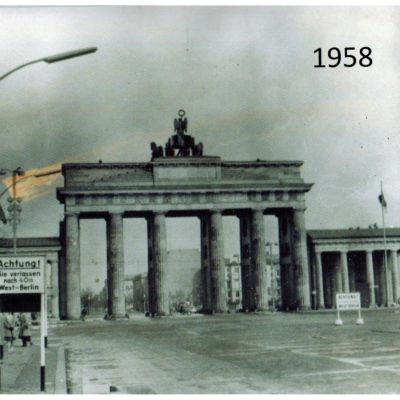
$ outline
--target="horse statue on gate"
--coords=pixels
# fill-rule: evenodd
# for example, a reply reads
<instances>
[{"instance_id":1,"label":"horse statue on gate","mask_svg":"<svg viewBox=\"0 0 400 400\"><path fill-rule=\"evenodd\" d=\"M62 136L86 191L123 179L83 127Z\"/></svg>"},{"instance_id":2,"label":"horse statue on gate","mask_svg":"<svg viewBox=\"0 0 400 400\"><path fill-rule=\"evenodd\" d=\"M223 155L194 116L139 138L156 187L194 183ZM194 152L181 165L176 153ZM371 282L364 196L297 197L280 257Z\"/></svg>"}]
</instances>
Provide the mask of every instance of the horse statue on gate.
<instances>
[{"instance_id":1,"label":"horse statue on gate","mask_svg":"<svg viewBox=\"0 0 400 400\"><path fill-rule=\"evenodd\" d=\"M171 136L165 146L165 157L184 157L194 156L198 157L203 155L203 144L200 142L196 145L194 137L186 134L188 125L188 121L185 117L185 111L181 109L178 112L178 118L174 118L174 130L175 134ZM164 154L162 146L157 146L155 142L151 142L152 159L162 157L164 157Z\"/></svg>"}]
</instances>

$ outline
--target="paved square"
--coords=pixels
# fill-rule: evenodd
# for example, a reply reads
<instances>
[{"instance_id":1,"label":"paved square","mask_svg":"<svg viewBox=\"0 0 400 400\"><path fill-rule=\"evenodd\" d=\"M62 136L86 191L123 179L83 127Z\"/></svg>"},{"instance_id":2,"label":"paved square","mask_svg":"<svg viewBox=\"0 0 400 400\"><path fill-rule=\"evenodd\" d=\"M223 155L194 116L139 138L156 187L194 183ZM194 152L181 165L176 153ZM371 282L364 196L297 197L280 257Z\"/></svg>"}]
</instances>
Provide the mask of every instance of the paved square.
<instances>
[{"instance_id":1,"label":"paved square","mask_svg":"<svg viewBox=\"0 0 400 400\"><path fill-rule=\"evenodd\" d=\"M181 393L199 394L210 393L329 393L333 394L378 393L400 393L400 313L396 310L363 311L364 325L356 325L357 313L353 312L342 313L343 326L334 326L336 315L330 312L322 313L293 313L243 314L208 316L199 315L167 317L158 320L135 315L128 321L106 321L100 320L70 323L51 329L50 333L63 341L67 350L67 369L69 392L74 393L109 393L110 389L128 393L158 393L162 394Z\"/></svg>"}]
</instances>

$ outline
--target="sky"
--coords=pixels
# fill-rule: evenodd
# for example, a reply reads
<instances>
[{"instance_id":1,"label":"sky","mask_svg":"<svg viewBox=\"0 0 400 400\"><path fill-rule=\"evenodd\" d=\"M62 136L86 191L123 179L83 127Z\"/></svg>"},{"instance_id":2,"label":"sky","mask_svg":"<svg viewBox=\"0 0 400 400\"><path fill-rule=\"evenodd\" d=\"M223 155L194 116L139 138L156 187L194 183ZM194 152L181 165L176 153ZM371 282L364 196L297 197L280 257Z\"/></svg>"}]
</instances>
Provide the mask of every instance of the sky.
<instances>
[{"instance_id":1,"label":"sky","mask_svg":"<svg viewBox=\"0 0 400 400\"><path fill-rule=\"evenodd\" d=\"M400 70L399 66L400 10L395 7L272 7L179 7L100 6L92 7L1 7L0 75L26 62L66 51L93 46L99 47L97 53L54 64L40 62L20 70L1 81L0 114L2 123L0 168L36 169L65 162L117 162L122 161L145 162L150 160L149 142L164 143L173 132L173 121L179 109L184 108L189 121L189 133L204 144L204 154L221 156L223 160L304 160L302 174L305 181L315 184L307 196L306 224L308 229L364 227L374 223L381 225L381 211L378 199L381 180L388 207L385 217L387 226L400 227L400 137L398 133L398 120L400 107ZM18 234L22 236L53 236L58 234L58 223L64 211L55 196L55 186L62 186L62 178L52 180L41 186L39 195L24 198ZM317 61L316 48L322 48L324 61L328 65L327 52L331 47L354 47L358 50L366 46L372 48L372 67L313 68ZM144 250L136 252L135 248L146 247L141 222L126 221L128 263L143 262ZM197 221L179 221L169 222L170 247L177 243L185 247L193 246L180 232L197 228ZM234 222L226 220L227 252L234 253L237 247L236 229L229 228ZM93 233L101 224L82 223L82 240L95 242ZM94 265L92 251L96 247L92 242L82 263ZM6 195L0 199L3 208L7 207ZM100 234L98 246L105 240Z\"/></svg>"}]
</instances>

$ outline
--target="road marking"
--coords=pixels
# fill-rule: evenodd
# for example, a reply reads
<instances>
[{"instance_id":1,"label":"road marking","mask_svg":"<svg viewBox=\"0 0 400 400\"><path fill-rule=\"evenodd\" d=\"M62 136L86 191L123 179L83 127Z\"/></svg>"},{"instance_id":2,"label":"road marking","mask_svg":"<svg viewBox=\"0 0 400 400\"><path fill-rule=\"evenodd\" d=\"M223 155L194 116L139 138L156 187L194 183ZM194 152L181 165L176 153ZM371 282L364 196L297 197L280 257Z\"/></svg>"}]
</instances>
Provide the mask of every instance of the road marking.
<instances>
[{"instance_id":1,"label":"road marking","mask_svg":"<svg viewBox=\"0 0 400 400\"><path fill-rule=\"evenodd\" d=\"M400 355L380 355L382 356L365 357L351 358L347 358L340 359L342 358L337 358L337 360L342 361L340 360L345 360L349 362L355 361L359 363L362 363L374 361L378 361L383 360L383 361L388 360L399 359L400 357Z\"/></svg>"},{"instance_id":2,"label":"road marking","mask_svg":"<svg viewBox=\"0 0 400 400\"><path fill-rule=\"evenodd\" d=\"M299 373L291 374L288 376L293 377L316 376L335 375L345 374L352 373L360 373L368 371L368 369L366 368L362 368L358 369L349 369L343 370L345 369L338 370L320 371L316 372L304 373Z\"/></svg>"}]
</instances>

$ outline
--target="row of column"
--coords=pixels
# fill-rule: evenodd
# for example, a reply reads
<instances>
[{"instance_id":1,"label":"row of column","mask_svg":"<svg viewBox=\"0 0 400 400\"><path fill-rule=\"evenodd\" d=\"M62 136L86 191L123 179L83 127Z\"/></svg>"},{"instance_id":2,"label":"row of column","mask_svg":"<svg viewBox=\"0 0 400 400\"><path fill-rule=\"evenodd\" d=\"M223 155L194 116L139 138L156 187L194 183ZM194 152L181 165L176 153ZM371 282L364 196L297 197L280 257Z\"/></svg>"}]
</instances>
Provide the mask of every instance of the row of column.
<instances>
[{"instance_id":1,"label":"row of column","mask_svg":"<svg viewBox=\"0 0 400 400\"><path fill-rule=\"evenodd\" d=\"M260 209L239 212L242 271L242 288L243 308L250 311L268 309L267 280L264 223L264 212ZM200 213L201 229L201 263L203 312L218 313L227 311L224 247L222 219L222 209ZM147 216L148 238L148 264L149 312L153 315L169 315L168 287L165 279L167 260L166 235L166 214L161 212L154 212ZM288 266L293 279L283 284L288 286L291 297L296 299L297 308L305 309L310 308L310 292L304 210L288 210L277 218L284 218L288 226L289 236L285 236L289 250ZM65 276L60 276L60 288L63 300L61 306L62 313L68 319L78 319L81 312L79 214L65 213ZM108 312L111 317L117 318L125 316L124 284L123 213L110 213L107 218L107 252Z\"/></svg>"},{"instance_id":2,"label":"row of column","mask_svg":"<svg viewBox=\"0 0 400 400\"><path fill-rule=\"evenodd\" d=\"M61 258L65 258L65 265L62 269L59 280L60 284L61 304L60 303L61 315L68 319L79 319L81 312L80 258L80 241L79 214L73 213L66 213L64 230L65 240L65 251ZM122 213L110 213L107 219L107 274L108 296L108 314L114 318L119 318L125 316L124 277L123 226L123 218Z\"/></svg>"},{"instance_id":3,"label":"row of column","mask_svg":"<svg viewBox=\"0 0 400 400\"><path fill-rule=\"evenodd\" d=\"M397 302L399 295L397 256L397 250L387 250L388 258L383 264L383 268L386 263L388 271L383 271L383 281L381 285L384 289L383 291L386 295L385 303L388 305L391 302ZM340 251L340 264L335 266L335 271L336 293L350 293L348 260L348 251ZM375 288L376 288L375 279L373 259L373 250L365 250L366 258L366 274L369 296L369 307L376 307L376 303ZM322 256L320 251L315 251L315 257L317 308L321 309L325 308L324 293L324 279L322 267Z\"/></svg>"},{"instance_id":4,"label":"row of column","mask_svg":"<svg viewBox=\"0 0 400 400\"><path fill-rule=\"evenodd\" d=\"M240 230L242 297L242 306L245 311L264 311L269 309L269 301L267 289L268 281L266 266L264 220L263 210L254 210L239 212ZM226 291L225 268L223 251L222 215L221 211L215 211L201 217L201 243L202 265L203 299L203 311L208 312L226 312ZM309 309L311 305L309 276L304 210L292 210L281 214L278 218L286 218L289 233L288 240L289 256L288 269L291 273L291 279L284 283L288 288L287 292L295 299L295 309Z\"/></svg>"}]
</instances>

